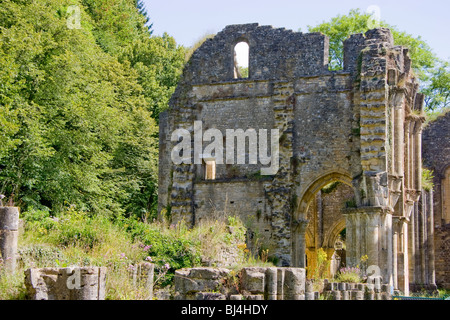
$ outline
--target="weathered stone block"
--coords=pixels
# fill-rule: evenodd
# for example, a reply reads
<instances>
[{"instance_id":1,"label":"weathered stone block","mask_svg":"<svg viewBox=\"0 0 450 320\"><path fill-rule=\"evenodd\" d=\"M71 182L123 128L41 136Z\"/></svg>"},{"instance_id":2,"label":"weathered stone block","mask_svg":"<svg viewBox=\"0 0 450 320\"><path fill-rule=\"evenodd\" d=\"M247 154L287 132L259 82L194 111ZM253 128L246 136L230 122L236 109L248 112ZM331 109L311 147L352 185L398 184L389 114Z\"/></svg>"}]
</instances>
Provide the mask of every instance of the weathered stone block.
<instances>
[{"instance_id":1,"label":"weathered stone block","mask_svg":"<svg viewBox=\"0 0 450 320\"><path fill-rule=\"evenodd\" d=\"M265 270L261 268L243 268L242 273L242 289L248 291L252 293L264 293L265 289Z\"/></svg>"},{"instance_id":2,"label":"weathered stone block","mask_svg":"<svg viewBox=\"0 0 450 320\"><path fill-rule=\"evenodd\" d=\"M229 269L223 268L203 268L197 267L199 268L192 268L190 271L189 276L190 278L201 279L215 280L220 279L226 276L231 272Z\"/></svg>"},{"instance_id":3,"label":"weathered stone block","mask_svg":"<svg viewBox=\"0 0 450 320\"><path fill-rule=\"evenodd\" d=\"M197 292L195 296L195 300L226 300L226 296L220 293L206 292Z\"/></svg>"},{"instance_id":4,"label":"weathered stone block","mask_svg":"<svg viewBox=\"0 0 450 320\"><path fill-rule=\"evenodd\" d=\"M304 300L306 274L305 269L301 268L285 268L285 274L283 290L284 288L284 300Z\"/></svg>"},{"instance_id":5,"label":"weathered stone block","mask_svg":"<svg viewBox=\"0 0 450 320\"><path fill-rule=\"evenodd\" d=\"M28 296L33 300L105 300L106 278L107 268L103 267L70 267L68 268L45 268L39 269L33 268L25 270L25 284Z\"/></svg>"}]
</instances>

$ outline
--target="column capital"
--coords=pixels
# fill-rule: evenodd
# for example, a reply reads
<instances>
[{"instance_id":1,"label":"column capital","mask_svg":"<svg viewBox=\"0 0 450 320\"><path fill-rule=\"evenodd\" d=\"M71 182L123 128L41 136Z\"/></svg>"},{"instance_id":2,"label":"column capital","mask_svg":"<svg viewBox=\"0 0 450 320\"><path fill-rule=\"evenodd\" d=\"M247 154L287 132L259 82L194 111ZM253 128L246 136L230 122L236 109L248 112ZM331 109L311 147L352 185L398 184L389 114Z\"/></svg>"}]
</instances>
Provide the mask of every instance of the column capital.
<instances>
[{"instance_id":1,"label":"column capital","mask_svg":"<svg viewBox=\"0 0 450 320\"><path fill-rule=\"evenodd\" d=\"M292 223L292 229L298 231L299 233L303 233L305 232L307 227L309 223L309 220L301 218L297 220L294 220Z\"/></svg>"}]
</instances>

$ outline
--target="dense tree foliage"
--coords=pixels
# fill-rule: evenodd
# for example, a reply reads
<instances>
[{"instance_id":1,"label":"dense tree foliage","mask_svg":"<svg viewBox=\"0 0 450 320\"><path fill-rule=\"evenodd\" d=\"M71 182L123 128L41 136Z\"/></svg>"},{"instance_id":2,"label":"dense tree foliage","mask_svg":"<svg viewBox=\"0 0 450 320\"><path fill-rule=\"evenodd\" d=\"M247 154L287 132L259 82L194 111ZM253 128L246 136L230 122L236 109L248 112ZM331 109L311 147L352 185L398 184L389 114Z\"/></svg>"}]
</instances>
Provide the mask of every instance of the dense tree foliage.
<instances>
[{"instance_id":1,"label":"dense tree foliage","mask_svg":"<svg viewBox=\"0 0 450 320\"><path fill-rule=\"evenodd\" d=\"M120 213L147 215L154 209L157 192L157 167L158 141L157 116L166 106L183 68L185 50L167 35L154 38L144 23L148 20L136 7L136 0L5 0L0 5L0 193L7 195L22 207L47 207L56 212L69 204L93 212ZM80 11L80 28L68 28L68 20L72 18L68 7L75 4Z\"/></svg>"},{"instance_id":2,"label":"dense tree foliage","mask_svg":"<svg viewBox=\"0 0 450 320\"><path fill-rule=\"evenodd\" d=\"M330 59L329 64L331 70L338 70L343 68L343 41L352 34L359 33L363 33L375 27L385 27L390 28L393 35L395 44L404 46L409 48L413 69L421 81L422 85L422 91L427 95L426 106L428 110L444 109L450 104L450 76L448 62L443 61L437 57L427 43L419 37L415 37L383 21L375 21L371 14L365 13L361 13L357 8L351 11L346 15L339 15L333 18L328 22L323 22L316 26L308 26L308 32L321 32L329 36L330 42Z\"/></svg>"}]
</instances>

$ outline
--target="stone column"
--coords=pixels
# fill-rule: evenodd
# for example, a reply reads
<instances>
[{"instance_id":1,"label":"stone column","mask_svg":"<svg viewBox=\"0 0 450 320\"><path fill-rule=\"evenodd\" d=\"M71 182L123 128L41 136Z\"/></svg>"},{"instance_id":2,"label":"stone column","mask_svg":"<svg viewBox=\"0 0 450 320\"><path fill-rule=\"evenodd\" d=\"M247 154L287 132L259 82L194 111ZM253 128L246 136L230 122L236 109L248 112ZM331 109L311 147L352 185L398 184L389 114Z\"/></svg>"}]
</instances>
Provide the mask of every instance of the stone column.
<instances>
[{"instance_id":1,"label":"stone column","mask_svg":"<svg viewBox=\"0 0 450 320\"><path fill-rule=\"evenodd\" d=\"M434 236L434 225L433 194L433 190L430 190L429 193L428 202L427 207L428 205L428 214L427 218L428 236L427 242L428 250L428 282L434 289L436 288L435 273L435 259Z\"/></svg>"},{"instance_id":2,"label":"stone column","mask_svg":"<svg viewBox=\"0 0 450 320\"><path fill-rule=\"evenodd\" d=\"M411 187L411 183L410 168L412 164L411 163L410 153L409 149L411 148L410 141L410 123L409 119L406 119L404 123L404 152L405 156L404 167L404 177L405 189L410 189Z\"/></svg>"},{"instance_id":3,"label":"stone column","mask_svg":"<svg viewBox=\"0 0 450 320\"><path fill-rule=\"evenodd\" d=\"M285 275L283 288L284 294L284 300L305 300L305 289L306 273L304 268L285 268Z\"/></svg>"},{"instance_id":4,"label":"stone column","mask_svg":"<svg viewBox=\"0 0 450 320\"><path fill-rule=\"evenodd\" d=\"M349 212L345 214L346 224L346 266L350 266L354 264L354 258L355 254L354 245L355 247L354 241L355 237L354 236L354 228L355 230L354 221L354 214Z\"/></svg>"},{"instance_id":5,"label":"stone column","mask_svg":"<svg viewBox=\"0 0 450 320\"><path fill-rule=\"evenodd\" d=\"M143 287L148 293L147 299L150 300L153 298L154 264L148 263L149 262L139 263L139 264L135 265L130 273L130 275L133 281L133 285L136 287Z\"/></svg>"},{"instance_id":6,"label":"stone column","mask_svg":"<svg viewBox=\"0 0 450 320\"><path fill-rule=\"evenodd\" d=\"M408 224L407 220L405 220L402 227L403 253L403 260L402 264L403 268L403 285L400 289L405 295L409 295L409 263L408 265L409 259L409 251L408 230L409 232Z\"/></svg>"},{"instance_id":7,"label":"stone column","mask_svg":"<svg viewBox=\"0 0 450 320\"><path fill-rule=\"evenodd\" d=\"M398 268L398 253L399 237L401 233L400 230L403 223L400 216L393 216L393 250L392 254L393 262L393 281L394 289L398 291L398 275L399 277Z\"/></svg>"},{"instance_id":8,"label":"stone column","mask_svg":"<svg viewBox=\"0 0 450 320\"><path fill-rule=\"evenodd\" d=\"M309 221L309 220L300 219L294 224L297 225L293 228L295 231L295 235L293 238L294 243L292 248L293 250L292 254L293 260L293 264L295 267L304 268L306 267L306 231Z\"/></svg>"},{"instance_id":9,"label":"stone column","mask_svg":"<svg viewBox=\"0 0 450 320\"><path fill-rule=\"evenodd\" d=\"M277 268L277 300L284 300L284 285L285 273L285 269L283 268Z\"/></svg>"},{"instance_id":10,"label":"stone column","mask_svg":"<svg viewBox=\"0 0 450 320\"><path fill-rule=\"evenodd\" d=\"M265 291L265 295L267 300L277 300L277 287L278 283L277 278L277 272L278 274L277 268L268 268L266 269L265 278L265 287L266 285Z\"/></svg>"},{"instance_id":11,"label":"stone column","mask_svg":"<svg viewBox=\"0 0 450 320\"><path fill-rule=\"evenodd\" d=\"M3 261L5 269L9 272L14 272L16 267L16 259L18 239L19 213L19 207L0 207L0 249L1 257Z\"/></svg>"},{"instance_id":12,"label":"stone column","mask_svg":"<svg viewBox=\"0 0 450 320\"><path fill-rule=\"evenodd\" d=\"M414 124L414 154L415 170L414 175L415 173L415 180L414 189L418 191L419 193L422 189L422 185L421 180L422 182L422 125L421 120L416 120Z\"/></svg>"},{"instance_id":13,"label":"stone column","mask_svg":"<svg viewBox=\"0 0 450 320\"><path fill-rule=\"evenodd\" d=\"M374 265L379 266L379 251L380 253L379 246L379 215L375 213L369 214L367 216L367 249L366 253L368 257L368 262L367 260L368 265Z\"/></svg>"},{"instance_id":14,"label":"stone column","mask_svg":"<svg viewBox=\"0 0 450 320\"><path fill-rule=\"evenodd\" d=\"M394 108L394 124L395 122L394 131L394 138L395 162L394 160L395 166L395 173L399 176L403 176L404 172L404 130L403 126L404 122L404 113L403 106L401 105Z\"/></svg>"}]
</instances>

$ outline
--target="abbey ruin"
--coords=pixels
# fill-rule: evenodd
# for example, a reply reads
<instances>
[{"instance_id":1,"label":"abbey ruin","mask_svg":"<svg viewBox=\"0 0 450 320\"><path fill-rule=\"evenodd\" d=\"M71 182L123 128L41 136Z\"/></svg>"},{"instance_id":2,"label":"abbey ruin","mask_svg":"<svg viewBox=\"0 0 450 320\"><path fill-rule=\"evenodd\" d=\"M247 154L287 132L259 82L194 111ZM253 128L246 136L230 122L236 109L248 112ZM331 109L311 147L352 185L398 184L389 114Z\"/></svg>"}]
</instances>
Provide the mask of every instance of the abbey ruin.
<instances>
[{"instance_id":1,"label":"abbey ruin","mask_svg":"<svg viewBox=\"0 0 450 320\"><path fill-rule=\"evenodd\" d=\"M382 28L370 30L365 34L355 34L344 42L344 69L331 72L328 67L329 55L328 38L321 33L304 33L253 24L228 26L196 50L186 66L181 80L171 100L169 110L160 115L159 212L170 216L174 223L183 220L194 226L216 211L238 216L249 225L250 234L269 249L270 254L276 258L279 266L306 267L315 261L317 249L323 248L333 260L336 268L340 265L359 265L363 256L368 256L367 265L376 267L385 284L406 293L419 286L431 289L436 288L433 207L432 194L423 191L421 183L422 155L423 95L418 92L419 85L412 72L408 49L394 45L390 30ZM174 146L180 141L171 134L180 127L195 136L196 122L202 123L201 130L216 129L224 133L230 128L262 132L279 129L278 155L272 147L272 155L277 154L278 171L271 175L261 175L261 169L268 167L259 161L251 161L251 143L246 147L244 164L235 164L221 160L217 149L214 154L196 154L195 140L189 154L183 154L184 158L200 159L200 162L173 163L172 159ZM249 45L249 77L242 77L236 69L234 47L243 41ZM201 151L208 145L208 139L203 138Z\"/></svg>"}]
</instances>

